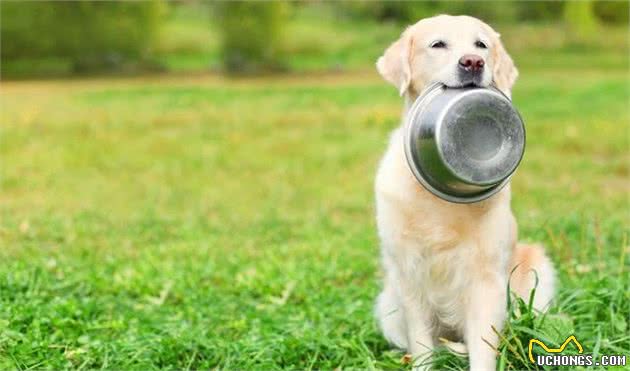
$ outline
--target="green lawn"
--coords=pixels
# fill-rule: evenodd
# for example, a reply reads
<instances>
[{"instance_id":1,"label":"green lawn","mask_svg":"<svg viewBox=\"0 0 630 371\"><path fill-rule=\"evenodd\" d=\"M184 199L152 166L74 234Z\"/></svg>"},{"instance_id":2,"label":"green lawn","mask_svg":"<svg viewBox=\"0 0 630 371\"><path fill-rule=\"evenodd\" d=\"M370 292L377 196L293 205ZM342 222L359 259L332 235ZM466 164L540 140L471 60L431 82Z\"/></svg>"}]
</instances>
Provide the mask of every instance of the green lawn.
<instances>
[{"instance_id":1,"label":"green lawn","mask_svg":"<svg viewBox=\"0 0 630 371\"><path fill-rule=\"evenodd\" d=\"M401 106L395 90L370 72L230 80L206 75L2 83L0 266L0 369L209 369L279 369L400 368L402 353L392 350L378 332L371 311L379 286L378 243L375 230L372 184L377 162L386 145L388 132L398 124ZM527 153L513 181L513 204L523 240L544 242L559 271L559 294L549 316L533 318L527 311L511 320L500 349L505 369L530 368L522 348L533 333L556 344L575 333L587 353L630 355L630 282L628 230L629 125L627 59L591 56L587 64L559 62L541 69L538 63L525 63L513 97L527 122ZM458 369L466 366L465 360L440 351L438 367ZM565 55L548 57L550 61L572 60Z\"/></svg>"}]
</instances>

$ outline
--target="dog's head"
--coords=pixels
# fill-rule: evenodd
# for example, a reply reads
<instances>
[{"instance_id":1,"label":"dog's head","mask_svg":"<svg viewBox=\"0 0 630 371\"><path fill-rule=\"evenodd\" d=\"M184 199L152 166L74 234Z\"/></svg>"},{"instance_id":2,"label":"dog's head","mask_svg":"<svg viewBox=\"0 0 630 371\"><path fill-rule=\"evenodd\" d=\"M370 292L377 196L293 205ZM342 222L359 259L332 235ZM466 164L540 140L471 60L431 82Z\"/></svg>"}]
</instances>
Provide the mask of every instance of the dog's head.
<instances>
[{"instance_id":1,"label":"dog's head","mask_svg":"<svg viewBox=\"0 0 630 371\"><path fill-rule=\"evenodd\" d=\"M397 87L401 95L406 95L413 99L430 83L440 82L450 87L459 87L473 85L485 87L493 83L509 97L518 73L513 62L501 43L498 33L485 23L475 18L467 16L458 16L440 15L435 17L424 19L409 27L403 32L399 40L393 43L377 61L377 69L384 79Z\"/></svg>"}]
</instances>

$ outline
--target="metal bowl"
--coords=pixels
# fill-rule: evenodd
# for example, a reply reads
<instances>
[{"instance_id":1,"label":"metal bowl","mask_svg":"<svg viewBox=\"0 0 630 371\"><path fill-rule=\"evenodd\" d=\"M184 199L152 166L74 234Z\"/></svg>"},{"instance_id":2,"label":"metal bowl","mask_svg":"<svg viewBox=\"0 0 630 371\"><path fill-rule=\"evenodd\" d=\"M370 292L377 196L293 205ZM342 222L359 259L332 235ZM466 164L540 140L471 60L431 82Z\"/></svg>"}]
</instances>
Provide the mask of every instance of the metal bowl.
<instances>
[{"instance_id":1,"label":"metal bowl","mask_svg":"<svg viewBox=\"0 0 630 371\"><path fill-rule=\"evenodd\" d=\"M428 190L437 196L447 201L459 203L469 203L481 201L493 195L509 182L509 178L516 169L523 155L525 146L525 131L522 119L507 97L494 87L486 88L475 87L449 88L442 84L433 84L424 91L412 106L407 117L404 142L407 161L415 177Z\"/></svg>"}]
</instances>

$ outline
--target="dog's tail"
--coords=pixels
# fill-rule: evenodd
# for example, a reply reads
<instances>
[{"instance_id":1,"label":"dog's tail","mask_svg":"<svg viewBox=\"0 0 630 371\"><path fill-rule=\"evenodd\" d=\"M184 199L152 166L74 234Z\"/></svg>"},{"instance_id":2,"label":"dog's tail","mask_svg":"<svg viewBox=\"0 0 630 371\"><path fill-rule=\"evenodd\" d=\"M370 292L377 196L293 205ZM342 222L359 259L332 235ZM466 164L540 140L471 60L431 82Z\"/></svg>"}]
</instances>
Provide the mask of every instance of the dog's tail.
<instances>
[{"instance_id":1,"label":"dog's tail","mask_svg":"<svg viewBox=\"0 0 630 371\"><path fill-rule=\"evenodd\" d=\"M510 283L511 290L521 297L525 302L529 302L529 298L532 290L536 288L533 304L534 308L540 311L544 310L553 298L555 287L555 274L553 266L550 260L546 255L543 247L538 244L528 244L518 243L515 248L510 266L510 270L511 274Z\"/></svg>"}]
</instances>

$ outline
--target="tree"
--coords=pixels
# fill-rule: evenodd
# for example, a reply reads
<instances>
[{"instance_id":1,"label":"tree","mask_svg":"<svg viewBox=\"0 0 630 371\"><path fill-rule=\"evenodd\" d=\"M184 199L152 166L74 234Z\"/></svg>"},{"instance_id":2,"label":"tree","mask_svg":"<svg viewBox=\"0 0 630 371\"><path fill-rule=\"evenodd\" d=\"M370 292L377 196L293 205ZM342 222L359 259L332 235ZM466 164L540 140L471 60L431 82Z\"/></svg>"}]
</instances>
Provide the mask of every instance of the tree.
<instances>
[{"instance_id":1,"label":"tree","mask_svg":"<svg viewBox=\"0 0 630 371\"><path fill-rule=\"evenodd\" d=\"M255 73L278 70L284 68L282 48L284 27L286 23L288 12L288 4L283 1L229 1L216 3L213 8L217 16L221 34L221 49L224 67L229 73Z\"/></svg>"},{"instance_id":2,"label":"tree","mask_svg":"<svg viewBox=\"0 0 630 371\"><path fill-rule=\"evenodd\" d=\"M50 1L46 2L8 1L2 2L0 33L2 48L2 60L53 58L63 58L71 61L75 70L80 72L115 68L122 63L142 59L150 50L160 23L164 3L160 0L133 2L82 1Z\"/></svg>"},{"instance_id":3,"label":"tree","mask_svg":"<svg viewBox=\"0 0 630 371\"><path fill-rule=\"evenodd\" d=\"M586 0L581 1L568 1L565 3L564 14L564 19L567 29L568 39L570 43L579 44L583 43L593 37L597 31L598 25L597 20L595 15L592 1Z\"/></svg>"}]
</instances>

